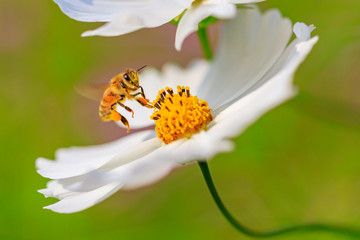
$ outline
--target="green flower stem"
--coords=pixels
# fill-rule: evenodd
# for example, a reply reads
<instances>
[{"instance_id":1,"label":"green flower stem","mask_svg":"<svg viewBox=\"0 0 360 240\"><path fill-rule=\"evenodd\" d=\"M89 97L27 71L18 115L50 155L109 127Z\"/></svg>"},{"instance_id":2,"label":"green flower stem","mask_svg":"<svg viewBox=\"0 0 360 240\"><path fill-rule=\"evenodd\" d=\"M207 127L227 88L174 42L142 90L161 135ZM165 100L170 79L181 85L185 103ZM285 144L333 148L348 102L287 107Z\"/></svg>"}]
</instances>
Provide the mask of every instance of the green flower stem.
<instances>
[{"instance_id":1,"label":"green flower stem","mask_svg":"<svg viewBox=\"0 0 360 240\"><path fill-rule=\"evenodd\" d=\"M197 34L199 38L202 49L205 59L210 60L213 58L213 55L211 47L209 41L206 27L199 25L199 27L197 33Z\"/></svg>"},{"instance_id":2,"label":"green flower stem","mask_svg":"<svg viewBox=\"0 0 360 240\"><path fill-rule=\"evenodd\" d=\"M218 194L214 184L206 161L201 161L203 162L198 162L205 180L208 188L217 206L223 215L230 224L240 232L246 235L251 237L262 238L272 237L290 233L299 232L313 232L318 231L329 232L353 237L360 240L360 231L342 227L338 227L329 225L321 224L308 224L292 226L284 228L267 231L256 231L249 228L245 226L240 223L232 216L223 203L221 199Z\"/></svg>"}]
</instances>

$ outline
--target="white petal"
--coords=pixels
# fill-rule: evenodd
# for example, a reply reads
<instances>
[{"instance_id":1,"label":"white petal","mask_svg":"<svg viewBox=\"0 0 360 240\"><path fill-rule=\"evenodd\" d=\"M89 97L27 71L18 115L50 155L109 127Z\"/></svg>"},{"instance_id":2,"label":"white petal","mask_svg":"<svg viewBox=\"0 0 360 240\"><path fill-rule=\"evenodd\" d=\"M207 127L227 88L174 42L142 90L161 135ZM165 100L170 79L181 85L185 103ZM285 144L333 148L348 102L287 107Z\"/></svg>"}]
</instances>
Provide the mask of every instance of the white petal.
<instances>
[{"instance_id":1,"label":"white petal","mask_svg":"<svg viewBox=\"0 0 360 240\"><path fill-rule=\"evenodd\" d=\"M207 131L202 131L198 133L191 136L191 138L185 138L169 144L164 146L163 147L162 151L164 151L166 158L177 163L184 164L195 161L209 160L213 157L218 153L223 152L228 152L234 149L234 146L232 142L224 138L220 138L214 135L210 135Z\"/></svg>"},{"instance_id":2,"label":"white petal","mask_svg":"<svg viewBox=\"0 0 360 240\"><path fill-rule=\"evenodd\" d=\"M135 12L144 8L149 8L155 11L163 11L159 6L160 0L118 0L114 1L108 0L52 0L58 4L61 9L65 14L74 19L79 21L96 22L106 22L111 20L114 16L125 13ZM192 0L168 0L167 2L171 3L175 6L180 6L184 9L190 5Z\"/></svg>"},{"instance_id":3,"label":"white petal","mask_svg":"<svg viewBox=\"0 0 360 240\"><path fill-rule=\"evenodd\" d=\"M54 0L54 2L58 4L61 9L65 14L74 19L79 21L94 22L100 22L109 21L117 14L122 11L127 10L133 8L137 8L143 5L148 1L144 0L132 1L118 1L96 0Z\"/></svg>"},{"instance_id":4,"label":"white petal","mask_svg":"<svg viewBox=\"0 0 360 240\"><path fill-rule=\"evenodd\" d=\"M116 181L112 181L104 185L104 181L99 184L99 187L89 190L81 189L77 192L66 189L64 187L72 186L68 184L70 179L73 180L79 177L62 180L54 180L49 182L46 189L38 190L47 197L54 197L62 200L50 206L45 207L46 209L50 209L56 212L65 213L70 213L80 211L92 206L108 197L121 188L122 189L131 189L141 187L155 182L167 175L172 169L178 166L178 164L168 161L160 161L154 158L143 158L130 163L109 172L103 179L117 177Z\"/></svg>"},{"instance_id":5,"label":"white petal","mask_svg":"<svg viewBox=\"0 0 360 240\"><path fill-rule=\"evenodd\" d=\"M52 180L47 183L47 188L45 189L38 190L38 192L43 194L46 197L51 197L61 199L72 196L76 194L75 192L72 192L64 188L63 185L58 182L58 180Z\"/></svg>"},{"instance_id":6,"label":"white petal","mask_svg":"<svg viewBox=\"0 0 360 240\"><path fill-rule=\"evenodd\" d=\"M45 177L53 179L57 179L77 176L94 170L102 166L106 163L111 161L113 157L120 152L125 151L131 146L136 145L145 140L154 131L151 130L147 131L139 132L109 143L95 146L79 147L73 147L65 149L61 149L56 152L56 159L53 161L42 158L37 159L36 164L39 174Z\"/></svg>"},{"instance_id":7,"label":"white petal","mask_svg":"<svg viewBox=\"0 0 360 240\"><path fill-rule=\"evenodd\" d=\"M233 18L236 14L236 5L227 3L223 2L225 3L209 4L205 3L201 3L195 7L188 9L182 16L179 22L176 33L175 44L175 48L180 51L183 42L187 36L194 32L198 30L198 24L204 19L210 16L219 17L217 18L226 19Z\"/></svg>"},{"instance_id":8,"label":"white petal","mask_svg":"<svg viewBox=\"0 0 360 240\"><path fill-rule=\"evenodd\" d=\"M139 75L140 83L144 90L146 97L151 101L155 100L160 90L166 87L171 87L176 89L177 85L189 86L191 90L192 94L196 94L202 81L204 80L204 77L209 68L209 62L202 60L192 61L185 69L175 63L169 63L164 65L161 72L153 68L147 68ZM124 104L128 106L134 111L134 118L132 118L131 114L119 107L117 109L120 113L126 117L129 122L131 129L140 128L154 125L154 121L150 119L154 109L149 109L142 106L137 101L128 101ZM119 126L126 128L121 122L118 122Z\"/></svg>"},{"instance_id":9,"label":"white petal","mask_svg":"<svg viewBox=\"0 0 360 240\"><path fill-rule=\"evenodd\" d=\"M307 26L306 24L300 22L296 22L293 28L293 30L297 38L301 41L305 41L309 40L311 36L311 32L316 28L314 27L316 26L312 25Z\"/></svg>"},{"instance_id":10,"label":"white petal","mask_svg":"<svg viewBox=\"0 0 360 240\"><path fill-rule=\"evenodd\" d=\"M133 6L129 6L129 1L127 1L127 7L122 8L118 8L117 13L105 24L97 29L84 32L81 36L92 36L96 35L105 36L115 36L124 34L132 32L142 28L150 28L157 27L166 23L170 21L177 16L183 12L186 8L190 6L192 0L180 0L174 1L166 0L168 1L158 0L147 0L149 1L144 1Z\"/></svg>"},{"instance_id":11,"label":"white petal","mask_svg":"<svg viewBox=\"0 0 360 240\"><path fill-rule=\"evenodd\" d=\"M46 189L40 190L45 196L50 197L63 198L63 196L68 196L69 192L88 192L113 182L117 182L122 184L125 189L134 188L150 184L167 175L169 171L178 166L178 165L164 158L164 154L161 152L147 153L145 156L133 154L123 153L124 157L120 159L117 165L115 163L106 165L101 168L90 172L83 175L49 182ZM141 145L147 144L145 142L138 145ZM129 148L129 152L133 151ZM157 138L153 140L158 140ZM160 144L157 148L161 146Z\"/></svg>"},{"instance_id":12,"label":"white petal","mask_svg":"<svg viewBox=\"0 0 360 240\"><path fill-rule=\"evenodd\" d=\"M228 21L224 23L223 31L220 44L217 55L206 77L207 79L200 88L199 97L207 100L213 109L240 96L257 83L273 66L283 52L291 36L292 28L290 21L286 18L282 18L280 13L276 10L270 10L263 15L256 9L241 9L234 20Z\"/></svg>"},{"instance_id":13,"label":"white petal","mask_svg":"<svg viewBox=\"0 0 360 240\"><path fill-rule=\"evenodd\" d=\"M113 157L112 155L112 159L98 169L100 170L111 170L118 167L123 166L123 165L150 154L157 149L162 145L162 142L156 137L137 144L127 146L129 147L120 151L118 151Z\"/></svg>"},{"instance_id":14,"label":"white petal","mask_svg":"<svg viewBox=\"0 0 360 240\"><path fill-rule=\"evenodd\" d=\"M163 70L162 68L164 83L166 84L163 86L168 86L175 89L179 85L188 86L191 88L191 92L195 94L197 93L202 82L204 78L210 67L208 62L204 60L194 60L189 65L184 68L176 64L168 64L164 65Z\"/></svg>"},{"instance_id":15,"label":"white petal","mask_svg":"<svg viewBox=\"0 0 360 240\"><path fill-rule=\"evenodd\" d=\"M179 165L170 161L166 158L159 159L156 155L149 155L139 159L123 166L121 170L117 169L115 169L119 171L114 171L118 176L122 176L120 180L123 185L123 189L132 189L142 187L153 183L159 180L164 177L173 169L179 166Z\"/></svg>"},{"instance_id":16,"label":"white petal","mask_svg":"<svg viewBox=\"0 0 360 240\"><path fill-rule=\"evenodd\" d=\"M210 128L209 133L221 138L222 137L234 137L243 131L252 123L265 113L293 96L296 92L292 84L293 75L298 67L309 53L314 45L318 41L318 37L314 37L308 41L302 42L295 41L296 44L291 44L274 67L279 71L275 72L271 71L264 77L263 84L254 89L254 90L230 106L218 115L214 120L214 126Z\"/></svg>"},{"instance_id":17,"label":"white petal","mask_svg":"<svg viewBox=\"0 0 360 240\"><path fill-rule=\"evenodd\" d=\"M213 16L220 19L228 19L233 18L235 17L237 12L236 7L236 5L224 2L222 2L216 4L216 7L214 7L213 12L211 16Z\"/></svg>"},{"instance_id":18,"label":"white petal","mask_svg":"<svg viewBox=\"0 0 360 240\"><path fill-rule=\"evenodd\" d=\"M74 193L70 196L66 197L54 204L44 207L45 209L49 209L55 212L62 213L72 213L76 212L81 211L94 205L102 201L117 191L121 186L121 184L115 183L111 183L95 190L89 192L79 193Z\"/></svg>"},{"instance_id":19,"label":"white petal","mask_svg":"<svg viewBox=\"0 0 360 240\"><path fill-rule=\"evenodd\" d=\"M158 175L163 176L164 169L171 166L165 162L164 164L164 168L159 168L159 159L152 153L162 145L161 141L157 138L150 139L141 143L136 144L126 149L120 150L105 164L97 169L95 169L84 174L71 177L65 177L62 179L58 179L58 183L61 184L64 189L77 192L87 192L103 186L113 182L118 182L123 184L123 185L129 181L135 181L132 176L140 170L144 172L147 168L143 166L149 166L154 165L154 169L158 169L160 172L156 171L146 174L152 176L156 179ZM150 179L144 175L145 180L150 182L155 181ZM155 156L155 158L151 157Z\"/></svg>"},{"instance_id":20,"label":"white petal","mask_svg":"<svg viewBox=\"0 0 360 240\"><path fill-rule=\"evenodd\" d=\"M151 152L144 156L138 158L134 155L128 156L124 155L123 160L117 159L118 165L107 165L84 175L57 181L66 189L79 192L90 191L112 182L117 182L122 184L124 189L135 188L150 184L167 175L173 168L178 167L178 163L183 164L196 160L210 159L219 152L227 152L232 150L234 146L230 140L218 138L214 135L209 135L207 132L203 131L194 135L189 139L185 138L166 145L162 144L157 146L156 150ZM119 155L119 158L123 157ZM144 143L139 144L143 145Z\"/></svg>"},{"instance_id":21,"label":"white petal","mask_svg":"<svg viewBox=\"0 0 360 240\"><path fill-rule=\"evenodd\" d=\"M77 184L70 185L66 185L66 187L72 189L80 191L87 191L104 185L113 182L118 182L122 184L122 189L133 189L149 185L159 180L164 177L173 169L179 165L173 162L165 160L164 156L159 159L156 157L160 155L150 154L146 156L132 161L126 164L116 168L109 171L103 171L100 169L88 174L81 179ZM64 180L60 180L61 183Z\"/></svg>"}]
</instances>

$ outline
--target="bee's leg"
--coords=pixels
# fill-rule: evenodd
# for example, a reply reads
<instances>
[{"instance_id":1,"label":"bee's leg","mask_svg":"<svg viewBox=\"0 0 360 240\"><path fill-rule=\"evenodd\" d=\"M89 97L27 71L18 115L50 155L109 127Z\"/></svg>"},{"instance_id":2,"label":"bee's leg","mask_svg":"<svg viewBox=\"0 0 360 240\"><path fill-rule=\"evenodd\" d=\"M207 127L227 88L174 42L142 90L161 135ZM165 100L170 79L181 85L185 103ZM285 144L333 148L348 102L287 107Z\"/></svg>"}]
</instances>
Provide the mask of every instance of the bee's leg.
<instances>
[{"instance_id":1,"label":"bee's leg","mask_svg":"<svg viewBox=\"0 0 360 240\"><path fill-rule=\"evenodd\" d=\"M140 97L136 97L138 98L135 98L137 102L141 104L141 105L146 107L149 108L153 108L153 107L146 98Z\"/></svg>"},{"instance_id":2,"label":"bee's leg","mask_svg":"<svg viewBox=\"0 0 360 240\"><path fill-rule=\"evenodd\" d=\"M141 94L143 98L144 98L148 101L150 100L146 99L146 97L142 86L139 86L141 90Z\"/></svg>"},{"instance_id":3,"label":"bee's leg","mask_svg":"<svg viewBox=\"0 0 360 240\"><path fill-rule=\"evenodd\" d=\"M127 133L129 133L130 127L128 121L125 117L121 115L121 121L127 128Z\"/></svg>"},{"instance_id":4,"label":"bee's leg","mask_svg":"<svg viewBox=\"0 0 360 240\"><path fill-rule=\"evenodd\" d=\"M133 110L129 107L125 105L120 102L117 102L117 104L118 104L122 107L126 109L127 111L132 113L132 117L134 117L134 114Z\"/></svg>"},{"instance_id":5,"label":"bee's leg","mask_svg":"<svg viewBox=\"0 0 360 240\"><path fill-rule=\"evenodd\" d=\"M141 92L137 92L137 93L130 95L134 97L135 97L140 94L143 94Z\"/></svg>"},{"instance_id":6,"label":"bee's leg","mask_svg":"<svg viewBox=\"0 0 360 240\"><path fill-rule=\"evenodd\" d=\"M137 95L141 94L141 96L149 102L149 99L146 98L144 91L142 87L143 86L139 86L140 90L140 92L138 92L132 95L134 97L139 96Z\"/></svg>"},{"instance_id":7,"label":"bee's leg","mask_svg":"<svg viewBox=\"0 0 360 240\"><path fill-rule=\"evenodd\" d=\"M111 120L115 121L118 122L116 121L121 121L123 124L124 125L127 127L127 131L128 133L130 129L128 121L126 118L116 111L115 110L111 112Z\"/></svg>"},{"instance_id":8,"label":"bee's leg","mask_svg":"<svg viewBox=\"0 0 360 240\"><path fill-rule=\"evenodd\" d=\"M136 93L130 96L135 97L139 95L140 93L143 99L144 98L148 103L149 101L150 100L145 97L145 94L142 87L140 85L139 89L140 87L141 91Z\"/></svg>"}]
</instances>

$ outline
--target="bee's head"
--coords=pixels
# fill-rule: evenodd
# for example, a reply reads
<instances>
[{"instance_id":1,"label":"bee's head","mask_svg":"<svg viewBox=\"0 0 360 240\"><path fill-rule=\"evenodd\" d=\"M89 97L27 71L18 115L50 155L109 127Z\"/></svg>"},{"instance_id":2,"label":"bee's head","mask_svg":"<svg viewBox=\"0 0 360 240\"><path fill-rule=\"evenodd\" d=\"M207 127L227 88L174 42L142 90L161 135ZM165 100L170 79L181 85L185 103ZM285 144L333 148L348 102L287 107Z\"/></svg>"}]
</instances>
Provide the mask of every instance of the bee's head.
<instances>
[{"instance_id":1,"label":"bee's head","mask_svg":"<svg viewBox=\"0 0 360 240\"><path fill-rule=\"evenodd\" d=\"M137 71L129 69L130 70L125 71L122 76L123 79L125 84L131 87L139 87L139 78L137 72Z\"/></svg>"}]
</instances>

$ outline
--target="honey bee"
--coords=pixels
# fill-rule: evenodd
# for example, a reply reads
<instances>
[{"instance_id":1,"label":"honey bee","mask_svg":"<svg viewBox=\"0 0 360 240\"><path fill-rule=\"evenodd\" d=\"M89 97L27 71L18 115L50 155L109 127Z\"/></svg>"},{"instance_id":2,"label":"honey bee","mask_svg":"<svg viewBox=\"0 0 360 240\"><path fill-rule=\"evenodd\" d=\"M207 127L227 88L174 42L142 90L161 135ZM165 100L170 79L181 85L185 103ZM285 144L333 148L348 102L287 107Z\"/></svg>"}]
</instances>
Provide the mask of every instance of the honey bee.
<instances>
[{"instance_id":1,"label":"honey bee","mask_svg":"<svg viewBox=\"0 0 360 240\"><path fill-rule=\"evenodd\" d=\"M116 111L117 104L122 107L129 112L132 113L132 117L134 117L134 111L129 107L124 104L127 100L132 100L134 99L143 106L149 108L153 108L149 101L145 96L143 89L139 84L138 72L143 69L146 65L137 70L127 69L111 79L109 83L93 89L77 88L78 92L83 95L90 98L95 98L95 90L99 92L100 89L106 89L101 92L102 95L99 107L99 115L102 121L121 121L123 125L127 127L127 132L129 132L130 128L128 120L122 115Z\"/></svg>"}]
</instances>

